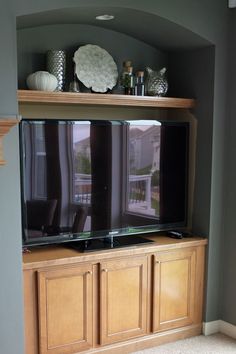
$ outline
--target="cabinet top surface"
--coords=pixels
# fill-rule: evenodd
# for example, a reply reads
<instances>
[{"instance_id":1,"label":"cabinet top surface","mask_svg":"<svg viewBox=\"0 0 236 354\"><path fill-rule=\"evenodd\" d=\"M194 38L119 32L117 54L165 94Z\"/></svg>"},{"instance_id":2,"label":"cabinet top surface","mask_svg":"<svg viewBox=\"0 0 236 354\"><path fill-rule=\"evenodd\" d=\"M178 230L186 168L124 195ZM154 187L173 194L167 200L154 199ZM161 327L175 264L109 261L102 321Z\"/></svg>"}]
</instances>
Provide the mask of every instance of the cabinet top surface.
<instances>
[{"instance_id":1,"label":"cabinet top surface","mask_svg":"<svg viewBox=\"0 0 236 354\"><path fill-rule=\"evenodd\" d=\"M17 95L19 104L23 103L34 104L60 104L67 105L65 104L76 105L93 105L116 106L150 107L151 108L183 108L187 109L194 108L195 104L195 100L186 98L159 97L147 96L135 96L116 94L107 94L85 93L57 92L36 91L32 90L18 90Z\"/></svg>"},{"instance_id":2,"label":"cabinet top surface","mask_svg":"<svg viewBox=\"0 0 236 354\"><path fill-rule=\"evenodd\" d=\"M23 269L33 269L48 266L52 266L86 262L86 261L95 262L115 257L122 257L146 253L190 247L207 245L207 239L199 237L184 238L180 240L175 239L164 236L153 236L149 238L155 241L154 243L123 248L114 250L107 250L85 253L65 247L62 245L33 248L29 253L23 253Z\"/></svg>"}]
</instances>

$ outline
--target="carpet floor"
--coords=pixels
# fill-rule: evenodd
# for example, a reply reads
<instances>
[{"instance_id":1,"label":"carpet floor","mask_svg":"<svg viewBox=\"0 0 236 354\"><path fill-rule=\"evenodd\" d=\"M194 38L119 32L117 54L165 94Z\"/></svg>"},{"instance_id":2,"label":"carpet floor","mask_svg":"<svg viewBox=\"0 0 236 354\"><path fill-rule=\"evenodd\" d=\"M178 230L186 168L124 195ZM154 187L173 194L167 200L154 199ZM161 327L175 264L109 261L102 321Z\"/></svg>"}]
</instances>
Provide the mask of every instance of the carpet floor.
<instances>
[{"instance_id":1,"label":"carpet floor","mask_svg":"<svg viewBox=\"0 0 236 354\"><path fill-rule=\"evenodd\" d=\"M228 354L228 353L232 354L236 354L236 340L228 337L222 334L216 334L209 336L204 336L202 335L186 339L171 343L166 344L153 348L147 349L133 353L134 354Z\"/></svg>"}]
</instances>

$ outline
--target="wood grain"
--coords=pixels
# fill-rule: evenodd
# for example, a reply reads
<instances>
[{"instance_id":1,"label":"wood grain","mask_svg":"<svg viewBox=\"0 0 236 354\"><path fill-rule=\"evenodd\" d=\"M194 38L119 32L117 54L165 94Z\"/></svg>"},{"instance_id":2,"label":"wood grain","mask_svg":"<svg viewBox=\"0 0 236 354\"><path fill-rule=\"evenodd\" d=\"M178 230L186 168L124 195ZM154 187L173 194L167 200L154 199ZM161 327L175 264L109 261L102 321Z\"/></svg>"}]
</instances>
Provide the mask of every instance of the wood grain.
<instances>
[{"instance_id":1,"label":"wood grain","mask_svg":"<svg viewBox=\"0 0 236 354\"><path fill-rule=\"evenodd\" d=\"M19 123L19 120L14 118L10 119L1 119L0 117L0 166L6 164L6 161L4 160L3 153L3 138L9 131L12 127Z\"/></svg>"},{"instance_id":2,"label":"wood grain","mask_svg":"<svg viewBox=\"0 0 236 354\"><path fill-rule=\"evenodd\" d=\"M67 104L88 105L123 106L143 107L164 108L185 108L189 109L194 108L195 104L195 99L180 98L162 97L140 96L119 95L115 94L106 94L84 93L58 92L51 92L28 90L18 90L17 96L19 103L26 103L32 104L36 103L43 104L47 103L56 104Z\"/></svg>"},{"instance_id":3,"label":"wood grain","mask_svg":"<svg viewBox=\"0 0 236 354\"><path fill-rule=\"evenodd\" d=\"M101 308L100 328L101 332L101 344L104 345L139 336L147 333L147 256L137 256L127 259L118 259L101 262L100 267L100 274L101 282L100 292L101 302L100 300Z\"/></svg>"},{"instance_id":4,"label":"wood grain","mask_svg":"<svg viewBox=\"0 0 236 354\"><path fill-rule=\"evenodd\" d=\"M190 248L188 249L178 250L167 252L161 252L156 254L154 258L154 280L153 303L153 332L161 331L193 324L194 320L194 307L196 294L195 290L196 278L196 248Z\"/></svg>"},{"instance_id":5,"label":"wood grain","mask_svg":"<svg viewBox=\"0 0 236 354\"><path fill-rule=\"evenodd\" d=\"M194 336L200 335L202 332L202 327L201 323L196 325L193 325L180 328L150 335L148 335L125 341L97 348L93 348L88 351L83 352L83 354L126 354L131 353L160 345L167 343Z\"/></svg>"},{"instance_id":6,"label":"wood grain","mask_svg":"<svg viewBox=\"0 0 236 354\"><path fill-rule=\"evenodd\" d=\"M195 288L195 292L197 295L194 306L195 306L194 313L195 317L194 322L199 324L202 320L203 316L204 296L205 273L205 259L206 247L202 246L198 246L196 250L197 254L196 265L196 275Z\"/></svg>"},{"instance_id":7,"label":"wood grain","mask_svg":"<svg viewBox=\"0 0 236 354\"><path fill-rule=\"evenodd\" d=\"M102 251L85 254L60 246L46 247L35 249L30 253L24 254L24 267L25 333L26 354L39 354L39 341L58 344L62 338L58 327L54 333L53 327L57 325L53 318L60 316L62 310L62 325L67 328L66 322L74 310L54 303L55 294L59 293L59 298L66 296L63 284L64 279L72 277L71 289L78 288L78 283L82 286L80 280L83 275L83 271L93 271L89 292L84 286L85 293L91 294L91 312L88 322L89 329L93 334L87 349L74 350L67 342L79 334L82 339L81 324L81 319L74 325L72 330L64 340L68 345L64 346L60 353L74 353L82 350L86 353L114 353L121 354L139 350L173 340L200 333L202 320L204 280L204 266L205 246L208 240L198 237L178 240L162 236L152 236L155 241L151 246L132 247L118 250ZM156 321L160 325L159 319L156 314L154 298L155 290L158 286L156 280L158 274L164 277L162 303L161 325L163 330L158 327L159 332L150 334ZM174 303L169 295L165 303L164 291L168 296L168 289L174 282L177 289ZM143 287L142 282L146 283L145 287L146 305L146 310L142 309L142 303L138 303L138 299ZM45 299L51 304L54 315L45 320ZM162 273L158 273L159 265L154 265L154 259L165 264ZM42 274L38 289L36 279L37 273ZM125 297L124 306L120 307L118 298ZM115 305L110 313L108 304L109 300ZM104 331L102 341L105 346L100 346L101 330ZM72 298L78 308L80 306L72 292ZM47 282L51 283L49 292L45 291ZM181 302L181 297L185 297L189 306ZM52 349L43 352L41 343L41 353L53 353ZM145 317L146 325L139 321L141 312L142 321ZM38 322L44 330L39 334ZM119 309L126 314L120 317ZM122 290L125 285L129 290L127 296L126 289ZM108 272L101 273L101 269L107 269ZM180 304L179 308L175 306L175 301ZM191 299L194 291L194 305ZM67 313L63 318L63 308ZM168 330L168 320L172 324ZM108 316L104 317L104 308ZM186 285L181 289L181 282ZM104 321L108 329L104 329ZM113 321L114 314L117 321ZM78 333L75 328L79 326ZM39 298L39 309L37 303ZM135 299L133 304L131 298ZM131 308L131 319L129 312Z\"/></svg>"},{"instance_id":8,"label":"wood grain","mask_svg":"<svg viewBox=\"0 0 236 354\"><path fill-rule=\"evenodd\" d=\"M141 254L144 252L154 252L163 250L180 249L187 247L205 245L207 244L207 239L199 237L186 238L179 240L163 236L156 236L154 233L152 236L147 236L155 242L137 247L129 247L121 249L98 251L90 253L83 253L66 247L62 245L58 246L53 245L46 247L32 248L29 253L23 254L23 269L38 269L42 267L53 266L68 264L74 264L84 262L92 262L97 263L98 259L101 260L117 257L129 256Z\"/></svg>"},{"instance_id":9,"label":"wood grain","mask_svg":"<svg viewBox=\"0 0 236 354\"><path fill-rule=\"evenodd\" d=\"M92 347L92 265L79 265L81 266L59 269L60 268L38 272L39 300L39 317L40 331L39 342L40 354L69 354Z\"/></svg>"},{"instance_id":10,"label":"wood grain","mask_svg":"<svg viewBox=\"0 0 236 354\"><path fill-rule=\"evenodd\" d=\"M39 330L38 325L38 313L37 298L38 300L37 293L37 275L36 271L31 270L23 271L24 291L24 318L25 340L25 354L38 354L38 334Z\"/></svg>"}]
</instances>

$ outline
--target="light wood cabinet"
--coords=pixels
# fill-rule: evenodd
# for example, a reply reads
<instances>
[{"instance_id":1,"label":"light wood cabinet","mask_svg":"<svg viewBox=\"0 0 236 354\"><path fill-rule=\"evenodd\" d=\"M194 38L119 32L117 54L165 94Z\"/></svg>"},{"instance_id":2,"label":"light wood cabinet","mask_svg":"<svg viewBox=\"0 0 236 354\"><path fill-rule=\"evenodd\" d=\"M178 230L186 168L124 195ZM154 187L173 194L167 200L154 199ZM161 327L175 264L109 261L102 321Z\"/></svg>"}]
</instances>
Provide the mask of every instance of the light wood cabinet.
<instances>
[{"instance_id":1,"label":"light wood cabinet","mask_svg":"<svg viewBox=\"0 0 236 354\"><path fill-rule=\"evenodd\" d=\"M100 320L100 341L102 345L112 343L146 334L147 332L147 256L138 256L127 259L121 259L101 262L100 267L100 302L101 306L100 311L101 315Z\"/></svg>"},{"instance_id":2,"label":"light wood cabinet","mask_svg":"<svg viewBox=\"0 0 236 354\"><path fill-rule=\"evenodd\" d=\"M82 253L68 248L58 247L52 247L34 250L30 253L24 255L24 286L26 354L68 354L97 352L101 354L114 353L119 354L133 352L167 342L200 334L202 326L203 293L204 285L204 264L206 239L194 238L187 240L176 240L165 237L153 237L154 243L137 247L88 253Z\"/></svg>"},{"instance_id":3,"label":"light wood cabinet","mask_svg":"<svg viewBox=\"0 0 236 354\"><path fill-rule=\"evenodd\" d=\"M188 248L186 249L163 252L156 253L154 257L153 310L153 332L161 331L188 325L194 323L195 309L194 305L197 294L195 290L196 282L196 248Z\"/></svg>"},{"instance_id":4,"label":"light wood cabinet","mask_svg":"<svg viewBox=\"0 0 236 354\"><path fill-rule=\"evenodd\" d=\"M87 349L92 346L92 265L80 265L75 267L60 269L44 270L38 272L38 290L39 312L39 342L40 354L64 354L75 353L78 351Z\"/></svg>"}]
</instances>

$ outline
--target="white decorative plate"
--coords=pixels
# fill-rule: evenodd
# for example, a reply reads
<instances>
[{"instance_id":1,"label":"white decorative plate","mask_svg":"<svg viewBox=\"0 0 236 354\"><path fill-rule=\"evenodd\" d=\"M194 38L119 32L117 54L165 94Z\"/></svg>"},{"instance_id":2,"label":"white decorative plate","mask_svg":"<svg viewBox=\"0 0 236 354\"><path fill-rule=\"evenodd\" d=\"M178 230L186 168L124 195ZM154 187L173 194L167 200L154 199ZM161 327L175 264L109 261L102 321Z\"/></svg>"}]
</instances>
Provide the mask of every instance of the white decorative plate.
<instances>
[{"instance_id":1,"label":"white decorative plate","mask_svg":"<svg viewBox=\"0 0 236 354\"><path fill-rule=\"evenodd\" d=\"M78 78L87 88L91 88L94 92L98 92L103 93L112 88L116 85L118 77L118 73L117 66L112 57L106 50L96 45L89 44L80 47L74 54L75 70L76 74Z\"/></svg>"}]
</instances>

